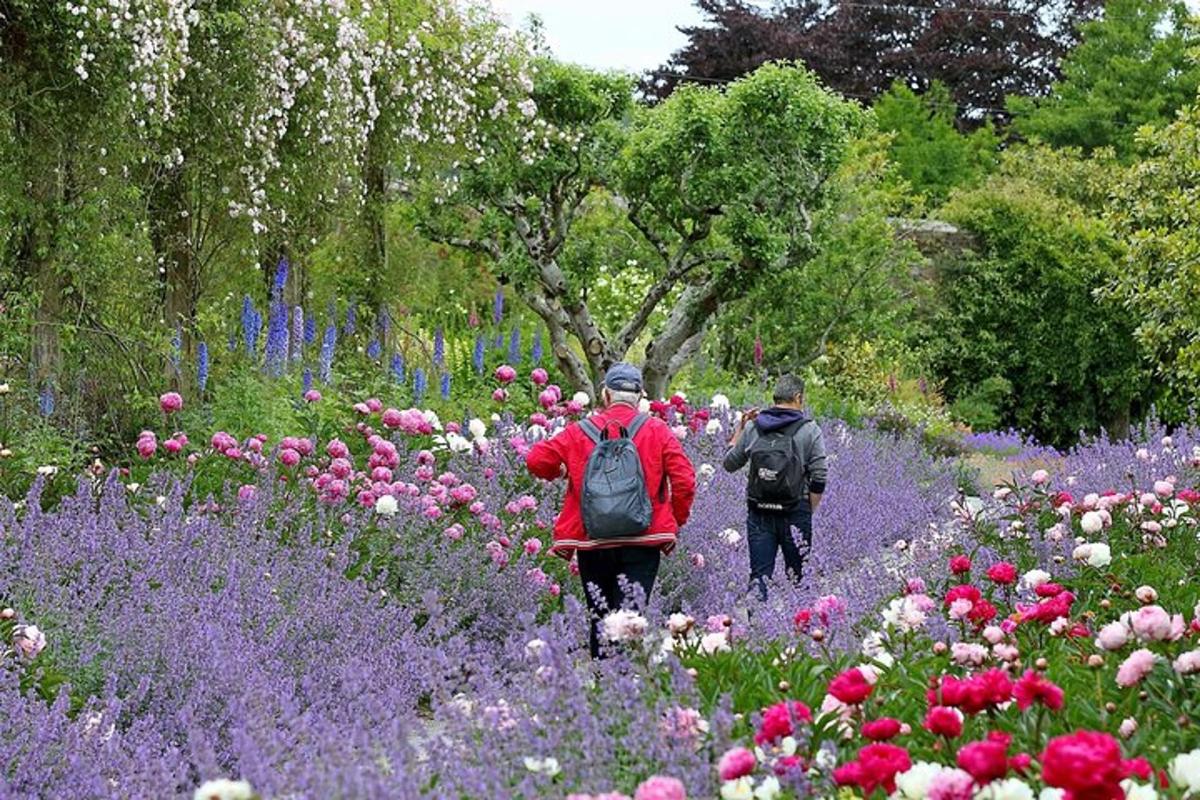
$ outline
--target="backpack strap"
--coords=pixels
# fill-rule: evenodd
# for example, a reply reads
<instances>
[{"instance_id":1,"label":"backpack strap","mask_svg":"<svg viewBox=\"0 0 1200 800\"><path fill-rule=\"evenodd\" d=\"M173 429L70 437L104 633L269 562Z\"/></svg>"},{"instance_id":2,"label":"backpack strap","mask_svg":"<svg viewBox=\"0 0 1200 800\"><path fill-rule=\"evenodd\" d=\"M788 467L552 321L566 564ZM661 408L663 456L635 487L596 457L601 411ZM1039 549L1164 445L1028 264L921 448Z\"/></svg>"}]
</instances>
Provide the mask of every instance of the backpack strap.
<instances>
[{"instance_id":1,"label":"backpack strap","mask_svg":"<svg viewBox=\"0 0 1200 800\"><path fill-rule=\"evenodd\" d=\"M632 440L637 434L645 423L649 420L649 416L646 414L639 413L631 422L627 430L627 437Z\"/></svg>"},{"instance_id":2,"label":"backpack strap","mask_svg":"<svg viewBox=\"0 0 1200 800\"><path fill-rule=\"evenodd\" d=\"M599 445L601 441L602 435L598 427L589 419L582 419L579 423L580 428L595 444Z\"/></svg>"}]
</instances>

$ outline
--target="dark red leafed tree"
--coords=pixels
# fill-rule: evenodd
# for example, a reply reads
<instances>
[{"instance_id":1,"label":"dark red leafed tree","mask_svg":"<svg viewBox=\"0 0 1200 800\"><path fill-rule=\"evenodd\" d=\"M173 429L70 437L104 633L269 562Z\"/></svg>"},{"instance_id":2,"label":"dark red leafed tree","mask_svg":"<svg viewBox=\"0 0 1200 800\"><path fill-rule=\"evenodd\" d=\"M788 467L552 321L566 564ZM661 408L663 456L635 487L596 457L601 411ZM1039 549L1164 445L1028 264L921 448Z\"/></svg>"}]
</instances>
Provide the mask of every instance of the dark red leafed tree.
<instances>
[{"instance_id":1,"label":"dark red leafed tree","mask_svg":"<svg viewBox=\"0 0 1200 800\"><path fill-rule=\"evenodd\" d=\"M769 9L748 0L696 0L696 6L707 16L707 25L681 28L690 41L663 66L646 74L642 89L650 99L662 99L683 81L710 82L732 80L771 60L799 60L818 75L824 83L848 97L869 102L900 79L919 92L937 79L947 86L964 122L985 114L1000 115L1007 95L1042 96L1059 76L1058 61L1077 42L1077 25L1102 14L1103 0L849 0L781 0Z\"/></svg>"}]
</instances>

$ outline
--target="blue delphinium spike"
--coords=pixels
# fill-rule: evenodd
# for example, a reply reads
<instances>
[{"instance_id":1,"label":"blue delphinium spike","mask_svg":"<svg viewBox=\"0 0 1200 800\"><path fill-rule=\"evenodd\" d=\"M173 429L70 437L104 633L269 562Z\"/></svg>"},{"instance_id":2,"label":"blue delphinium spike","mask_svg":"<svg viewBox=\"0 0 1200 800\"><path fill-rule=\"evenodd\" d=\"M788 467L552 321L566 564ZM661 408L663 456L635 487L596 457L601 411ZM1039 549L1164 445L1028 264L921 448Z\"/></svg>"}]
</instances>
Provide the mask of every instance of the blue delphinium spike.
<instances>
[{"instance_id":1,"label":"blue delphinium spike","mask_svg":"<svg viewBox=\"0 0 1200 800\"><path fill-rule=\"evenodd\" d=\"M482 334L477 334L475 341L472 363L476 372L482 375L484 371L486 342Z\"/></svg>"},{"instance_id":2,"label":"blue delphinium spike","mask_svg":"<svg viewBox=\"0 0 1200 800\"><path fill-rule=\"evenodd\" d=\"M413 388L414 402L419 405L422 402L427 389L427 378L424 370L418 367L413 370Z\"/></svg>"},{"instance_id":3,"label":"blue delphinium spike","mask_svg":"<svg viewBox=\"0 0 1200 800\"><path fill-rule=\"evenodd\" d=\"M197 345L197 384L201 394L205 391L209 375L209 353L207 343L202 341Z\"/></svg>"},{"instance_id":4,"label":"blue delphinium spike","mask_svg":"<svg viewBox=\"0 0 1200 800\"><path fill-rule=\"evenodd\" d=\"M406 381L405 359L400 353L394 353L391 358L390 368L395 381L399 384L403 385Z\"/></svg>"},{"instance_id":5,"label":"blue delphinium spike","mask_svg":"<svg viewBox=\"0 0 1200 800\"><path fill-rule=\"evenodd\" d=\"M440 387L441 391L441 395L444 400L449 400L451 393L451 376L449 372L443 372L441 375L441 383Z\"/></svg>"}]
</instances>

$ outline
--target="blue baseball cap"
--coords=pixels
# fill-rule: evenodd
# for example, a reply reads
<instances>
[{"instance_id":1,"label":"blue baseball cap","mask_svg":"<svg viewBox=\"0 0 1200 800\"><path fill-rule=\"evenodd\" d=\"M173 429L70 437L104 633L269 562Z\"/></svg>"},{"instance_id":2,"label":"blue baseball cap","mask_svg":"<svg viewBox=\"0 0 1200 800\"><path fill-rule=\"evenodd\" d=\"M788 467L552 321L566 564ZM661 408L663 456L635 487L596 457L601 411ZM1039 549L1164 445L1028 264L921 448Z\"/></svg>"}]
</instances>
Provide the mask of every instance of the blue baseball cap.
<instances>
[{"instance_id":1,"label":"blue baseball cap","mask_svg":"<svg viewBox=\"0 0 1200 800\"><path fill-rule=\"evenodd\" d=\"M614 391L633 392L641 392L643 388L643 379L641 370L632 364L625 362L618 362L610 367L606 373L604 380L604 386Z\"/></svg>"}]
</instances>

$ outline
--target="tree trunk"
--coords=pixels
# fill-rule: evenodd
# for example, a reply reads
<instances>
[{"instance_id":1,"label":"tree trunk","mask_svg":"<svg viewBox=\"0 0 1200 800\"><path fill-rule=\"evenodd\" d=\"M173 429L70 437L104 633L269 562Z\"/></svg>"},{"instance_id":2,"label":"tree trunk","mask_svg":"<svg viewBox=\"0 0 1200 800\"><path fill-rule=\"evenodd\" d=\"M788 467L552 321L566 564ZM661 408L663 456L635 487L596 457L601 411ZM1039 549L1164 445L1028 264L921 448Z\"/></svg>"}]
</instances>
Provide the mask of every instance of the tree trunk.
<instances>
[{"instance_id":1,"label":"tree trunk","mask_svg":"<svg viewBox=\"0 0 1200 800\"><path fill-rule=\"evenodd\" d=\"M28 174L25 193L30 209L20 247L19 260L26 275L30 276L39 297L33 327L30 368L33 385L39 390L47 384L57 385L62 369L63 357L61 339L64 293L68 280L58 261L58 227L65 191L64 183L65 169L59 148L55 147L45 159L30 158L26 165L33 167Z\"/></svg>"},{"instance_id":2,"label":"tree trunk","mask_svg":"<svg viewBox=\"0 0 1200 800\"><path fill-rule=\"evenodd\" d=\"M388 200L386 163L381 144L376 141L376 134L372 133L368 140L363 166L364 206L362 211L365 237L364 265L367 283L367 304L377 311L386 303L385 289L388 278L388 258L386 220Z\"/></svg>"},{"instance_id":3,"label":"tree trunk","mask_svg":"<svg viewBox=\"0 0 1200 800\"><path fill-rule=\"evenodd\" d=\"M195 377L190 366L194 361L194 327L200 290L197 260L192 238L192 215L182 174L179 170L173 170L165 176L150 198L151 239L161 271L161 286L164 323L173 336L177 330L180 336L179 365L178 370L169 358L166 367L166 378L173 387L186 392L195 384Z\"/></svg>"},{"instance_id":4,"label":"tree trunk","mask_svg":"<svg viewBox=\"0 0 1200 800\"><path fill-rule=\"evenodd\" d=\"M719 288L714 280L699 284L692 284L685 289L669 316L662 330L646 347L646 359L643 369L646 392L648 396L658 399L665 397L672 377L687 361L699 347L706 324L719 307Z\"/></svg>"}]
</instances>

